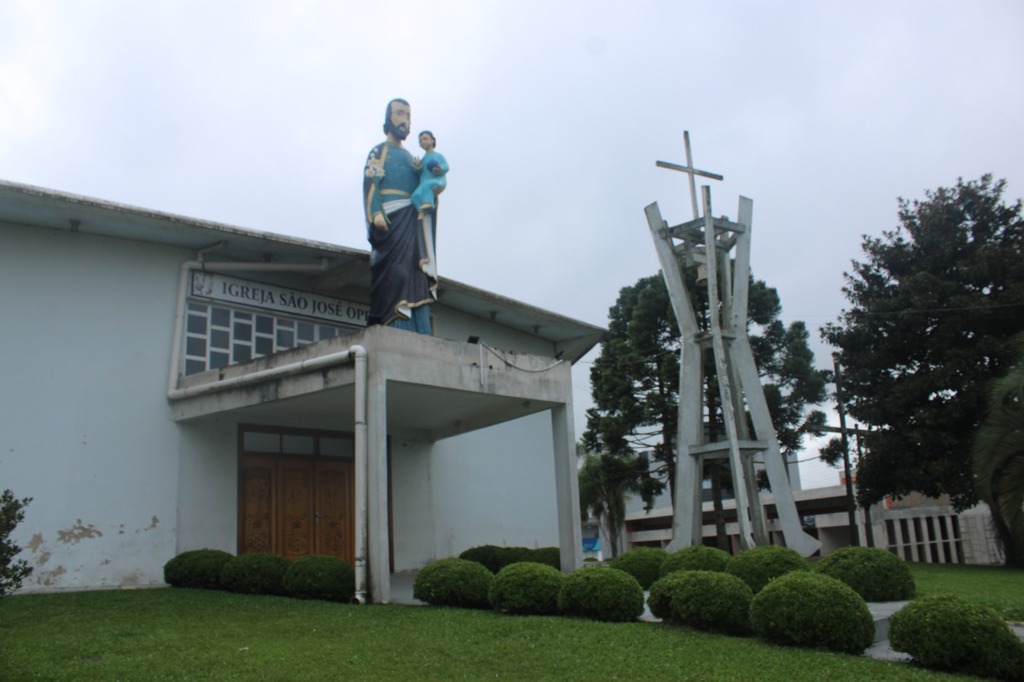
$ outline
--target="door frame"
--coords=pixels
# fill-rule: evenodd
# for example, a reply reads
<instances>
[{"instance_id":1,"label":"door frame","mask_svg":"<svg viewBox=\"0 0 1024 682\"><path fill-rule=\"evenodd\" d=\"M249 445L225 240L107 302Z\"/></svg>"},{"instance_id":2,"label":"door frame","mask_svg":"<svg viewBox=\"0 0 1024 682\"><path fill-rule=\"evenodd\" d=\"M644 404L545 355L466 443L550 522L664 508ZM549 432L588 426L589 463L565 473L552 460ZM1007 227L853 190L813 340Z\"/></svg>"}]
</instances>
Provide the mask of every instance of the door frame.
<instances>
[{"instance_id":1,"label":"door frame","mask_svg":"<svg viewBox=\"0 0 1024 682\"><path fill-rule=\"evenodd\" d=\"M349 432L244 424L239 424L237 448L237 517L236 550L239 554L247 549L246 496L247 473L252 464L262 465L265 470L265 493L269 498L266 509L259 510L268 526L264 543L272 553L287 556L282 515L285 511L282 498L285 471L297 467L309 471L305 486L308 497L308 509L302 522L308 524L308 533L305 541L310 554L322 553L321 532L317 526L323 502L318 497L319 490L318 469L330 463L343 463L343 483L348 489L340 493L348 499L347 520L349 527L342 535L347 537L341 557L353 563L355 547L354 528L351 524L354 517L354 456L347 454L345 441L352 442L355 436ZM325 438L342 442L331 454L325 454L331 449L323 447ZM247 435L260 442L247 446Z\"/></svg>"},{"instance_id":2,"label":"door frame","mask_svg":"<svg viewBox=\"0 0 1024 682\"><path fill-rule=\"evenodd\" d=\"M245 543L244 538L245 526L244 471L243 462L248 458L269 458L275 471L280 460L311 459L313 497L316 489L315 469L317 461L352 461L351 478L353 482L359 478L354 469L354 458L322 454L323 439L338 439L354 441L354 432L280 426L263 424L239 423L237 427L236 468L237 479L236 488L236 553L241 553ZM278 525L279 521L278 479L273 473L269 484L271 497L270 522L270 536L271 552L283 555ZM390 438L387 442L387 524L390 572L394 572L394 540ZM245 442L246 433L262 434L266 437L278 437L279 446L276 452L264 450L247 450ZM312 438L311 452L293 453L286 452L285 437ZM351 547L348 554L354 558L355 548L355 530L353 526L351 536ZM354 494L348 518L355 519ZM317 503L313 502L314 515ZM315 528L311 536L316 536Z\"/></svg>"}]
</instances>

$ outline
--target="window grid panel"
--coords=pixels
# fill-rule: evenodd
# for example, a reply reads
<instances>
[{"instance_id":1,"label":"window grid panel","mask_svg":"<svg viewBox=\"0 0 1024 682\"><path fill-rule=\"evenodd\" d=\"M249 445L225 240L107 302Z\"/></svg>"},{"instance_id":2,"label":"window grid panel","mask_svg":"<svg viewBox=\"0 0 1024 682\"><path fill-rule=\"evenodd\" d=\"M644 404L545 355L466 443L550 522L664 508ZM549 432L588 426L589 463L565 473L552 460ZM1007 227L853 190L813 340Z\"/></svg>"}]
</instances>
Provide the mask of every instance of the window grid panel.
<instances>
[{"instance_id":1,"label":"window grid panel","mask_svg":"<svg viewBox=\"0 0 1024 682\"><path fill-rule=\"evenodd\" d=\"M193 302L187 304L184 358L184 369L186 376L213 369L217 369L288 350L342 334L345 328L250 312Z\"/></svg>"},{"instance_id":2,"label":"window grid panel","mask_svg":"<svg viewBox=\"0 0 1024 682\"><path fill-rule=\"evenodd\" d=\"M209 331L208 322L208 306L189 303L186 324L185 351L184 365L186 375L202 372L206 370L207 360L205 349L207 345L207 335Z\"/></svg>"}]
</instances>

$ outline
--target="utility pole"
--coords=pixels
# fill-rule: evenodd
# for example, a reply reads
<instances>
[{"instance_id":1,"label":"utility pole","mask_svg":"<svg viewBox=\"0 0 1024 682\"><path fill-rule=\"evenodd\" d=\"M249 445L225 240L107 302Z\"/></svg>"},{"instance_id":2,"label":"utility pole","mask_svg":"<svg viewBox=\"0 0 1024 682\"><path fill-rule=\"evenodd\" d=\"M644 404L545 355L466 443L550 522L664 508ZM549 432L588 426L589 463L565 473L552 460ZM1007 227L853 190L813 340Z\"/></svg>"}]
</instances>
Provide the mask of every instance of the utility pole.
<instances>
[{"instance_id":1,"label":"utility pole","mask_svg":"<svg viewBox=\"0 0 1024 682\"><path fill-rule=\"evenodd\" d=\"M852 475L849 451L849 444L845 419L845 409L842 388L841 366L837 354L834 354L834 381L836 388L836 394L837 406L840 422L841 441L844 464L845 481L848 509L848 515L850 530L850 539L852 547L860 545L856 516L856 502L854 497Z\"/></svg>"},{"instance_id":2,"label":"utility pole","mask_svg":"<svg viewBox=\"0 0 1024 682\"><path fill-rule=\"evenodd\" d=\"M864 510L866 538L867 547L875 547L873 532L873 524L870 511L872 505L867 505ZM855 424L854 431L857 437L857 447L858 461L862 461L862 447L861 443L862 435L858 424Z\"/></svg>"}]
</instances>

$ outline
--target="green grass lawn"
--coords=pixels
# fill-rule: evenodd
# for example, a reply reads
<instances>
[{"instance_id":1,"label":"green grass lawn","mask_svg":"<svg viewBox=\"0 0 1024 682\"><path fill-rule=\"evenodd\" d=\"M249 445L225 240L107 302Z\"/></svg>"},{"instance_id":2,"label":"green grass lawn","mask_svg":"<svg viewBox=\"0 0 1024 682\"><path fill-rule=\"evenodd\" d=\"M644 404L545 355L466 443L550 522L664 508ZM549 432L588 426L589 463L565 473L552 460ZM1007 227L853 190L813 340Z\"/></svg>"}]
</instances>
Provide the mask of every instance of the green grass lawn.
<instances>
[{"instance_id":1,"label":"green grass lawn","mask_svg":"<svg viewBox=\"0 0 1024 682\"><path fill-rule=\"evenodd\" d=\"M914 578L918 596L942 593L953 594L977 603L992 607L1009 620L1024 622L1024 571L998 567L909 563Z\"/></svg>"},{"instance_id":2,"label":"green grass lawn","mask_svg":"<svg viewBox=\"0 0 1024 682\"><path fill-rule=\"evenodd\" d=\"M975 679L929 672L907 664L884 662L862 657L770 645L753 638L724 637L653 623L612 624L555 617L512 617L490 612L410 606L362 606L186 589L159 589L14 596L0 603L0 681L17 682L23 680L531 680L773 680L798 681Z\"/></svg>"}]
</instances>

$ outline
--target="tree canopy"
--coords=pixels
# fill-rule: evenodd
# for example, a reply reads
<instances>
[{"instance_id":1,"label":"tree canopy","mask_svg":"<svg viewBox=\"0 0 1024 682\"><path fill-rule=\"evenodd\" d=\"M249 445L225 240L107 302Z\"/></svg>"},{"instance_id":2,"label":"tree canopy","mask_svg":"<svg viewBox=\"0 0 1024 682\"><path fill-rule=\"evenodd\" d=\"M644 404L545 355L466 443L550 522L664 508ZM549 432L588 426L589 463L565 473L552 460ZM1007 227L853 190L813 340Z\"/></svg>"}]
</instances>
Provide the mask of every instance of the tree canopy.
<instances>
[{"instance_id":1,"label":"tree canopy","mask_svg":"<svg viewBox=\"0 0 1024 682\"><path fill-rule=\"evenodd\" d=\"M1003 544L1007 564L1019 568L1024 568L1024 345L1022 343L1018 363L1005 375L993 384L987 416L975 436L972 452L976 485L979 496L991 509L996 530Z\"/></svg>"},{"instance_id":2,"label":"tree canopy","mask_svg":"<svg viewBox=\"0 0 1024 682\"><path fill-rule=\"evenodd\" d=\"M633 457L650 451L653 465L646 476L660 487L674 484L675 454L673 447L678 421L679 363L679 331L664 282L660 274L638 280L634 285L622 288L616 304L609 310L609 332L591 371L591 386L594 405L588 412L583 442L590 451ZM804 322L796 321L786 327L780 319L781 307L777 291L760 280L751 280L749 303L750 342L763 382L765 395L784 456L799 449L805 434L815 432L824 422L824 413L807 408L825 400L825 373L813 368L814 356L808 345L808 333ZM697 315L707 323L707 297L705 288L697 285L695 267L684 271ZM706 375L705 395L718 399L712 370ZM720 424L720 414L713 410L710 418ZM713 363L708 352L706 361L710 367Z\"/></svg>"},{"instance_id":3,"label":"tree canopy","mask_svg":"<svg viewBox=\"0 0 1024 682\"><path fill-rule=\"evenodd\" d=\"M845 273L844 295L852 306L835 321L822 327L822 338L839 350L848 413L874 430L864 439L865 451L857 466L858 497L863 505L877 502L887 495L900 496L916 491L935 497L949 494L955 507L962 510L977 502L971 467L970 442L985 413L989 382L1008 371L1014 355L1013 337L1024 332L1024 231L1020 201L1007 205L1002 199L1006 181L995 182L987 175L975 182L958 181L956 186L928 192L924 201L899 199L899 226L878 238L863 236L864 261L854 261L852 272Z\"/></svg>"},{"instance_id":4,"label":"tree canopy","mask_svg":"<svg viewBox=\"0 0 1024 682\"><path fill-rule=\"evenodd\" d=\"M579 470L579 499L582 518L591 513L604 528L612 558L618 555L619 536L625 520L625 498L628 493L639 493L649 504L656 493L654 482L648 475L648 459L643 455L635 457L617 454L589 452L577 445L577 454L583 462Z\"/></svg>"}]
</instances>

